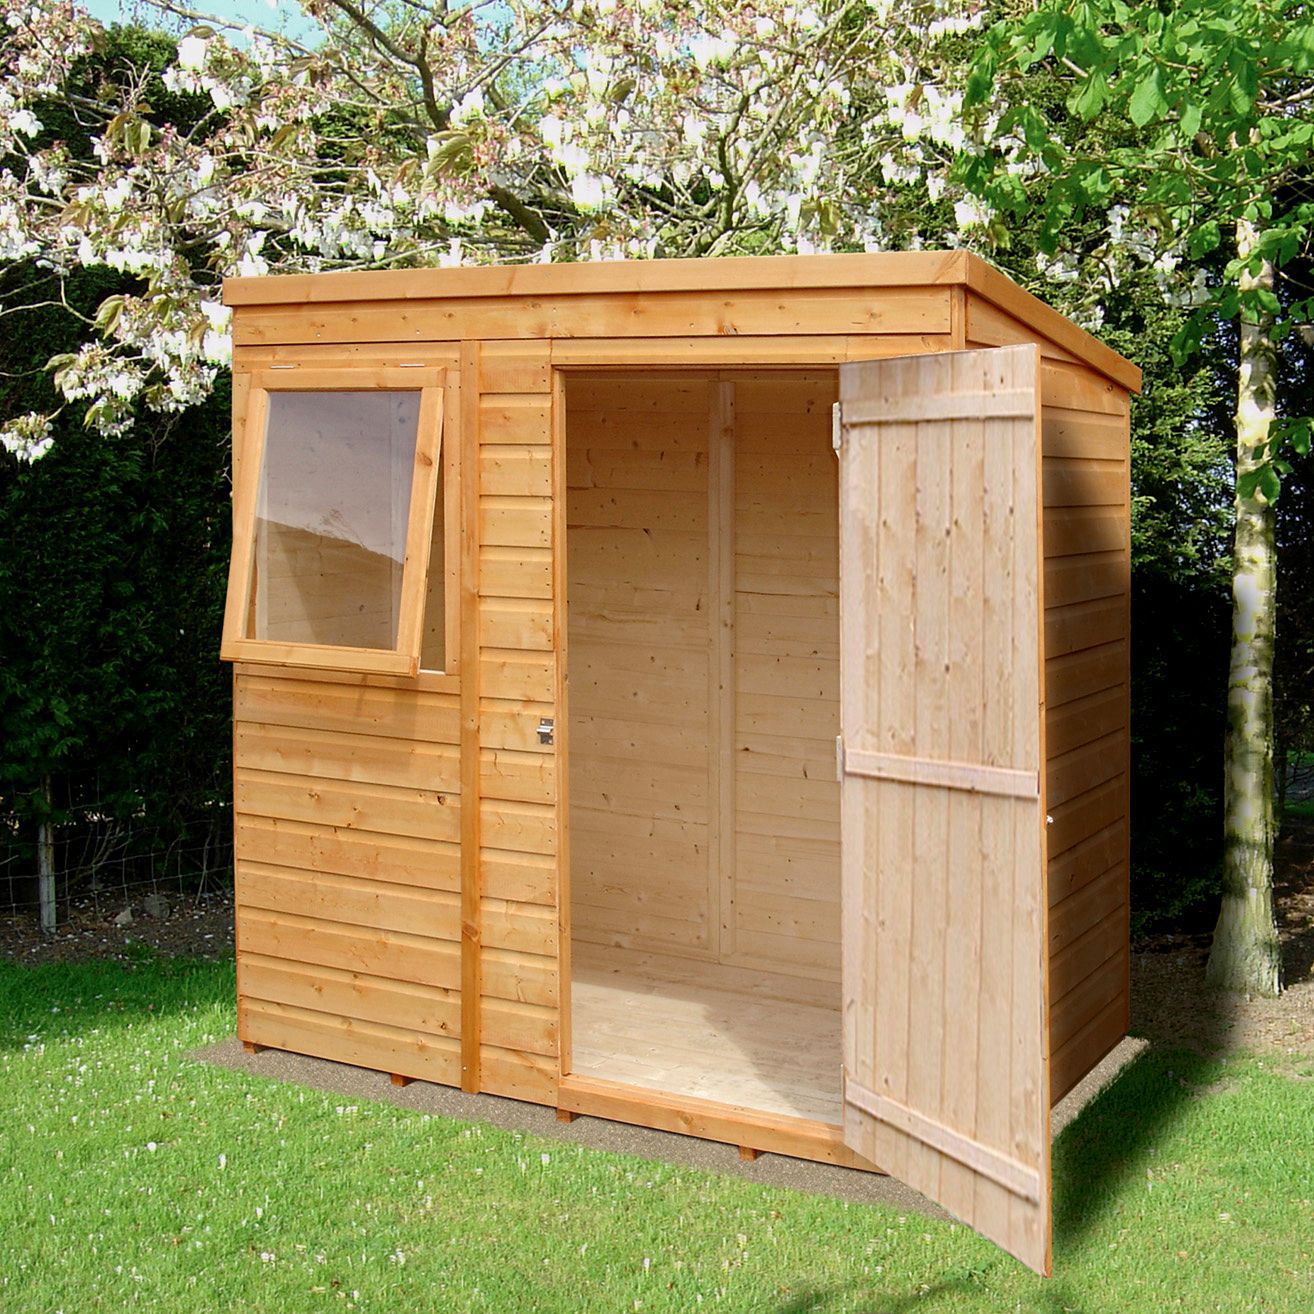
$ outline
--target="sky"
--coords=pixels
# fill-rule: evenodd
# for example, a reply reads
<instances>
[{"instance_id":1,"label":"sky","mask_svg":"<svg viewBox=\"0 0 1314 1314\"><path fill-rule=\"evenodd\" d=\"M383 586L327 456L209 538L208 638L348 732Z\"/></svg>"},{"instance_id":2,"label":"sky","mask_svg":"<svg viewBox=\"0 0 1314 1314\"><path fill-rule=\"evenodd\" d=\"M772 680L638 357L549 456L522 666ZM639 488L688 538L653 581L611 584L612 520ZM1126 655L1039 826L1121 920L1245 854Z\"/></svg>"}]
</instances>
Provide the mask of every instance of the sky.
<instances>
[{"instance_id":1,"label":"sky","mask_svg":"<svg viewBox=\"0 0 1314 1314\"><path fill-rule=\"evenodd\" d=\"M241 24L248 23L270 29L284 28L291 36L306 36L318 29L302 17L299 4L276 0L193 0L192 7ZM185 21L163 15L142 0L82 0L91 15L104 23L123 22L135 19L145 26L185 31Z\"/></svg>"}]
</instances>

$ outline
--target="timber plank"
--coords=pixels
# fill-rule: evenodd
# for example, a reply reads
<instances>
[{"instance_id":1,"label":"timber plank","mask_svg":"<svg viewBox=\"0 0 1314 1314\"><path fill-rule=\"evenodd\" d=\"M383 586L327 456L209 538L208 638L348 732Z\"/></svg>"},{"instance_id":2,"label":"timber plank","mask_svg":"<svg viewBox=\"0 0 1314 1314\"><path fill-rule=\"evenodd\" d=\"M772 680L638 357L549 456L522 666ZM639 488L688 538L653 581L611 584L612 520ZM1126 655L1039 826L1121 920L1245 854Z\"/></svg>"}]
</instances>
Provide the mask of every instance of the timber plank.
<instances>
[{"instance_id":1,"label":"timber plank","mask_svg":"<svg viewBox=\"0 0 1314 1314\"><path fill-rule=\"evenodd\" d=\"M267 1001L242 1001L239 1007L239 1035L250 1043L450 1085L459 1080L459 1042L452 1038L326 1014Z\"/></svg>"},{"instance_id":2,"label":"timber plank","mask_svg":"<svg viewBox=\"0 0 1314 1314\"><path fill-rule=\"evenodd\" d=\"M457 944L404 933L371 931L292 914L237 908L238 932L244 953L252 952L274 959L327 966L383 978L448 989L460 988L460 953Z\"/></svg>"},{"instance_id":3,"label":"timber plank","mask_svg":"<svg viewBox=\"0 0 1314 1314\"><path fill-rule=\"evenodd\" d=\"M245 953L240 963L239 997L249 1001L260 1000L368 1022L417 1031L427 1035L458 1036L460 1013L458 992L397 981L329 967L270 958L254 953Z\"/></svg>"},{"instance_id":4,"label":"timber plank","mask_svg":"<svg viewBox=\"0 0 1314 1314\"><path fill-rule=\"evenodd\" d=\"M291 868L455 892L460 888L460 846L454 841L391 835L318 825L282 817L245 816L239 813L235 819L235 849L238 862L255 861Z\"/></svg>"},{"instance_id":5,"label":"timber plank","mask_svg":"<svg viewBox=\"0 0 1314 1314\"><path fill-rule=\"evenodd\" d=\"M247 769L239 765L236 771L234 806L238 814L297 820L332 828L342 828L426 839L454 841L458 840L461 809L458 795L433 790L360 784Z\"/></svg>"},{"instance_id":6,"label":"timber plank","mask_svg":"<svg viewBox=\"0 0 1314 1314\"><path fill-rule=\"evenodd\" d=\"M457 941L460 933L460 907L458 894L319 872L311 873L244 860L236 865L236 894L245 907L275 913L288 913L351 926L407 933L436 939Z\"/></svg>"}]
</instances>

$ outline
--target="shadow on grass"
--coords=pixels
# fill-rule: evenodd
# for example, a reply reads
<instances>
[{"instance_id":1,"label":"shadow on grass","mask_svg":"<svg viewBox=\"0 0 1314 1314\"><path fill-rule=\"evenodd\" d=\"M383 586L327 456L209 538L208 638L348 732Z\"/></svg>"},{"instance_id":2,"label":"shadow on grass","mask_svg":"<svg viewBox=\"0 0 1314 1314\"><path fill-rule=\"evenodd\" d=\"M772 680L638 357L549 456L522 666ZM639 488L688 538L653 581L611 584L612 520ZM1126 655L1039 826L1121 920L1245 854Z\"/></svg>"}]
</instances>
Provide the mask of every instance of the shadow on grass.
<instances>
[{"instance_id":1,"label":"shadow on grass","mask_svg":"<svg viewBox=\"0 0 1314 1314\"><path fill-rule=\"evenodd\" d=\"M913 1309L933 1308L936 1297L970 1290L972 1286L971 1278L964 1276L951 1278L932 1284L921 1286L905 1295L880 1298L878 1303L861 1306L862 1314L900 1314ZM771 1314L816 1314L844 1295L851 1295L866 1286L865 1282L854 1281L823 1288L814 1288L799 1293L782 1305L772 1307Z\"/></svg>"},{"instance_id":2,"label":"shadow on grass","mask_svg":"<svg viewBox=\"0 0 1314 1314\"><path fill-rule=\"evenodd\" d=\"M1133 1182L1142 1182L1154 1147L1204 1088L1219 1077L1220 1061L1190 1050L1152 1047L1139 1054L1055 1141L1053 1159L1056 1184L1054 1199L1054 1232L1056 1244L1072 1245L1099 1225L1100 1221Z\"/></svg>"},{"instance_id":3,"label":"shadow on grass","mask_svg":"<svg viewBox=\"0 0 1314 1314\"><path fill-rule=\"evenodd\" d=\"M1152 1147L1219 1076L1221 1057L1243 1045L1245 1003L1240 997L1216 991L1205 984L1206 945L1202 942L1190 966L1166 976L1145 970L1155 961L1151 953L1140 954L1141 976L1160 975L1157 984L1143 994L1133 973L1134 1031L1147 1037L1151 1044L1101 1092L1055 1142L1053 1160L1055 1173L1054 1224L1056 1242L1077 1242L1097 1224L1132 1180L1143 1180ZM1314 825L1288 822L1275 851L1275 889L1283 962L1283 980L1287 987L1308 981L1314 970L1314 924L1306 914L1308 891L1314 891Z\"/></svg>"},{"instance_id":4,"label":"shadow on grass","mask_svg":"<svg viewBox=\"0 0 1314 1314\"><path fill-rule=\"evenodd\" d=\"M235 997L234 962L162 957L145 948L131 961L91 961L31 966L0 962L0 1050L21 1050L34 1034L46 1042L96 1029L102 1031L132 1025L194 1009L230 1004Z\"/></svg>"}]
</instances>

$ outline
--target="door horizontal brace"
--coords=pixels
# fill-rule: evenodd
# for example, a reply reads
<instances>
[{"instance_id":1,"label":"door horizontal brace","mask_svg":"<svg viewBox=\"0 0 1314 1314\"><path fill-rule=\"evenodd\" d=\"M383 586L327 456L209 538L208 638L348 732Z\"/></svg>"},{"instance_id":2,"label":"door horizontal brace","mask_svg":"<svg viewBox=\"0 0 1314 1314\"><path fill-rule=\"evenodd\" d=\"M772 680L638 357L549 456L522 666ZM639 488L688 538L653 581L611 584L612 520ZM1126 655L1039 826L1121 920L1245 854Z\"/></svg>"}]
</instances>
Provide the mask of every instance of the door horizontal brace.
<instances>
[{"instance_id":1,"label":"door horizontal brace","mask_svg":"<svg viewBox=\"0 0 1314 1314\"><path fill-rule=\"evenodd\" d=\"M970 792L1033 799L1039 799L1039 776L1037 771L922 757L911 755L879 753L845 747L842 756L844 774L908 783L928 785Z\"/></svg>"},{"instance_id":2,"label":"door horizontal brace","mask_svg":"<svg viewBox=\"0 0 1314 1314\"><path fill-rule=\"evenodd\" d=\"M915 423L946 420L1035 419L1040 408L1035 390L1023 389L984 393L931 395L885 399L867 398L843 402L841 412L844 425Z\"/></svg>"},{"instance_id":3,"label":"door horizontal brace","mask_svg":"<svg viewBox=\"0 0 1314 1314\"><path fill-rule=\"evenodd\" d=\"M910 1107L868 1089L845 1073L843 1101L876 1120L929 1147L996 1183L1021 1199L1034 1203L1040 1203L1041 1177L1039 1171L1001 1152L983 1144Z\"/></svg>"}]
</instances>

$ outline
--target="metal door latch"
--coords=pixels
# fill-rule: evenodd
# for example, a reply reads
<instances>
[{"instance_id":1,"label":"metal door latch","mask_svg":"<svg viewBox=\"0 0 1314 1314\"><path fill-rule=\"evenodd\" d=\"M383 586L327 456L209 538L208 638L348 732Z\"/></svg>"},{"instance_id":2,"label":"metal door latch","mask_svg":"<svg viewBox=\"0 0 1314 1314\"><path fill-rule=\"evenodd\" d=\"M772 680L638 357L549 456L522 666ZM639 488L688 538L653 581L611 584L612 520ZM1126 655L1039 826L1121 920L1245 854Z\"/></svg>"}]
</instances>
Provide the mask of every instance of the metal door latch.
<instances>
[{"instance_id":1,"label":"metal door latch","mask_svg":"<svg viewBox=\"0 0 1314 1314\"><path fill-rule=\"evenodd\" d=\"M537 727L537 734L541 745L554 745L554 720L550 718L541 718Z\"/></svg>"}]
</instances>

